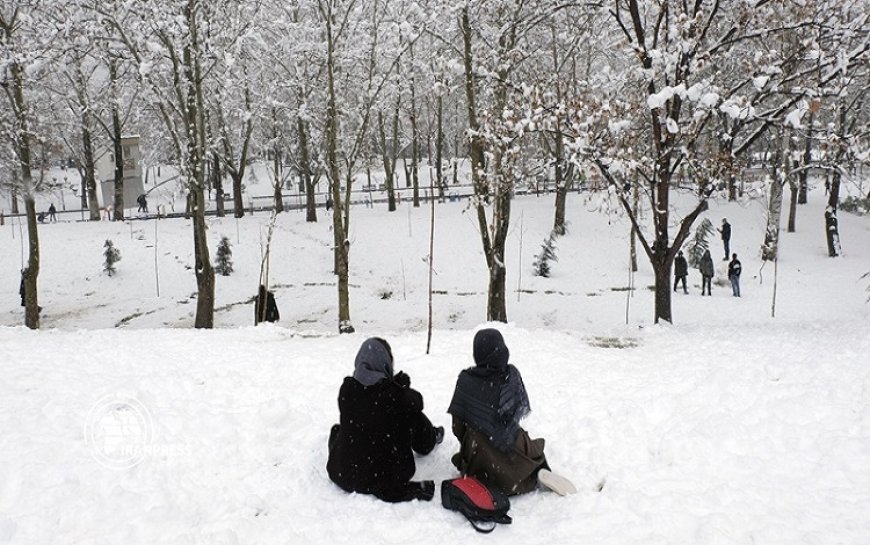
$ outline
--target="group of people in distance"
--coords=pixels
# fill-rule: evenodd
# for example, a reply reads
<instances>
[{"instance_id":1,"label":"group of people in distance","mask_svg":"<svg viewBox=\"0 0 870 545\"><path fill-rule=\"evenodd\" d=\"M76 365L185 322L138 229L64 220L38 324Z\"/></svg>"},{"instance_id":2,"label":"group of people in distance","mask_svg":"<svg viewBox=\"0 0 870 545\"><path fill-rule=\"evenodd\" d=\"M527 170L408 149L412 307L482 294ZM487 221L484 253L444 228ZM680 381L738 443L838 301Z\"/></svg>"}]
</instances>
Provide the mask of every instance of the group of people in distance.
<instances>
[{"instance_id":1,"label":"group of people in distance","mask_svg":"<svg viewBox=\"0 0 870 545\"><path fill-rule=\"evenodd\" d=\"M705 250L698 266L702 276L702 295L711 295L712 279L715 274L715 267L709 250ZM674 261L674 275L675 279L673 289L676 292L681 282L684 293L688 293L686 281L688 274L688 263L681 249ZM739 282L742 271L742 265L738 258L736 253L732 253L728 268L728 277L730 281L733 297L740 297L740 287ZM722 219L722 228L718 229L721 235L725 254L724 261L729 260L731 227L726 218Z\"/></svg>"},{"instance_id":2,"label":"group of people in distance","mask_svg":"<svg viewBox=\"0 0 870 545\"><path fill-rule=\"evenodd\" d=\"M434 425L425 414L422 395L411 387L411 378L404 372L395 373L391 347L386 340L374 336L363 342L355 359L353 375L345 378L340 388L338 399L340 418L329 434L327 471L331 480L345 491L373 495L386 502L427 501L434 497L435 485L434 481L412 481L415 471L415 454L426 455L444 440L444 427ZM519 423L530 411L529 399L519 370L509 363L509 351L500 332L494 329L481 329L475 336L473 346L474 366L460 372L448 411L452 416L452 432L459 442L459 450L451 459L459 471L509 495L526 493L541 485L562 495L576 492L570 480L551 472L544 453L544 439L532 439Z\"/></svg>"}]
</instances>

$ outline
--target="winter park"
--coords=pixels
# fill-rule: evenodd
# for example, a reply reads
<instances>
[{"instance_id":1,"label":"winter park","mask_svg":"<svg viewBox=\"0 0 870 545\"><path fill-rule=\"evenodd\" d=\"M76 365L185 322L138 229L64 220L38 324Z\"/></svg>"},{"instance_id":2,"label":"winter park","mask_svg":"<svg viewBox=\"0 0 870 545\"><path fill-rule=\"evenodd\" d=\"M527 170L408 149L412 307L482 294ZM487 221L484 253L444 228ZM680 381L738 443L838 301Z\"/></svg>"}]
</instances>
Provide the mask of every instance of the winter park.
<instances>
[{"instance_id":1,"label":"winter park","mask_svg":"<svg viewBox=\"0 0 870 545\"><path fill-rule=\"evenodd\" d=\"M0 545L109 544L443 543L864 545L870 542L870 67L870 5L864 0L606 0L584 3L511 0L106 1L0 0L0 402Z\"/></svg>"}]
</instances>

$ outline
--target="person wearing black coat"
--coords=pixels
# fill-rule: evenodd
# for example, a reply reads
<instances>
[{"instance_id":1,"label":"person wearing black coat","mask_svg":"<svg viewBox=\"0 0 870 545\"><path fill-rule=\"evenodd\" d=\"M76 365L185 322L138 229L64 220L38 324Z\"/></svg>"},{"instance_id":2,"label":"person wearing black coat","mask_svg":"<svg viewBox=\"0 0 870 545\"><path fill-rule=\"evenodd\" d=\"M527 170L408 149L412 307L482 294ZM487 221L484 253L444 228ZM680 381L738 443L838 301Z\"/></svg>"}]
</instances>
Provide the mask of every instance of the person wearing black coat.
<instances>
[{"instance_id":1,"label":"person wearing black coat","mask_svg":"<svg viewBox=\"0 0 870 545\"><path fill-rule=\"evenodd\" d=\"M510 354L500 331L493 329L483 329L476 333L473 345L474 366L460 372L448 411L453 417L453 432L460 444L460 450L452 458L453 464L464 474L473 476L508 495L522 494L535 489L540 484L562 495L575 492L576 488L569 480L551 471L544 453L545 439L534 439L520 426L520 422L531 410L528 396L519 369L508 363Z\"/></svg>"},{"instance_id":2,"label":"person wearing black coat","mask_svg":"<svg viewBox=\"0 0 870 545\"><path fill-rule=\"evenodd\" d=\"M722 220L722 225L721 229L718 229L721 234L721 238L723 242L724 252L725 257L722 259L726 262L729 258L730 250L731 226L725 217Z\"/></svg>"},{"instance_id":3,"label":"person wearing black coat","mask_svg":"<svg viewBox=\"0 0 870 545\"><path fill-rule=\"evenodd\" d=\"M25 278L26 270L22 270L20 284L19 289L19 293L21 301L21 306L24 307L26 306L26 289Z\"/></svg>"},{"instance_id":4,"label":"person wearing black coat","mask_svg":"<svg viewBox=\"0 0 870 545\"><path fill-rule=\"evenodd\" d=\"M711 295L712 279L715 273L715 270L711 255L709 250L705 250L703 255L699 263L699 269L702 275L702 295Z\"/></svg>"},{"instance_id":5,"label":"person wearing black coat","mask_svg":"<svg viewBox=\"0 0 870 545\"><path fill-rule=\"evenodd\" d=\"M273 291L267 291L265 286L259 285L258 294L255 303L255 326L264 321L271 322L279 322L280 316Z\"/></svg>"},{"instance_id":6,"label":"person wearing black coat","mask_svg":"<svg viewBox=\"0 0 870 545\"><path fill-rule=\"evenodd\" d=\"M363 343L356 357L354 375L345 378L339 392L340 423L332 427L328 444L329 452L327 471L331 480L345 491L372 495L386 502L401 502L417 499L427 501L433 498L435 489L433 481L412 481L416 469L414 453L424 455L429 453L443 440L444 428L434 427L423 411L424 407L422 395L410 387L410 377L403 372L393 375L393 358L389 344L381 338L373 337Z\"/></svg>"},{"instance_id":7,"label":"person wearing black coat","mask_svg":"<svg viewBox=\"0 0 870 545\"><path fill-rule=\"evenodd\" d=\"M679 282L682 282L684 293L688 294L687 289L686 278L688 274L688 263L681 249L674 261L674 271L675 280L673 289L676 293Z\"/></svg>"}]
</instances>

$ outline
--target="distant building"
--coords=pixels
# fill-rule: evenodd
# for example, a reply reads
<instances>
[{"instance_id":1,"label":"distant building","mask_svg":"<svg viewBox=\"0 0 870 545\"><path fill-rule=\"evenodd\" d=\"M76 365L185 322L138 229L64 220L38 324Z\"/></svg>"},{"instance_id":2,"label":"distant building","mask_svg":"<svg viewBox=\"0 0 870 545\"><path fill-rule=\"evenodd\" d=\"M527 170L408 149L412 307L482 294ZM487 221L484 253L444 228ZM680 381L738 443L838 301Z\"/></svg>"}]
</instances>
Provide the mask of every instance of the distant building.
<instances>
[{"instance_id":1,"label":"distant building","mask_svg":"<svg viewBox=\"0 0 870 545\"><path fill-rule=\"evenodd\" d=\"M123 136L121 140L124 172L124 208L137 206L136 201L137 197L144 193L141 159L142 155L139 144L140 139L138 135ZM97 196L101 199L100 206L110 206L114 201L114 171L115 167L114 156L111 148L102 153L96 163L96 171L101 190Z\"/></svg>"}]
</instances>

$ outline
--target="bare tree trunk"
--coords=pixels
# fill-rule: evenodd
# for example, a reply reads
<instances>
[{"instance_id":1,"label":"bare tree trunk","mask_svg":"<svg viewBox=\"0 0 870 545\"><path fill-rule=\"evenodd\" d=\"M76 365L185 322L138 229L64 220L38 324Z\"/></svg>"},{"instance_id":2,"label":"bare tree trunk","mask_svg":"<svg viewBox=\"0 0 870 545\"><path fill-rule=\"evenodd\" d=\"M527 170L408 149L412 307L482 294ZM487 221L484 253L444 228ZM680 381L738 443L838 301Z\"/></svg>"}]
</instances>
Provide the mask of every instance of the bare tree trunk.
<instances>
[{"instance_id":1,"label":"bare tree trunk","mask_svg":"<svg viewBox=\"0 0 870 545\"><path fill-rule=\"evenodd\" d=\"M779 164L784 154L782 144L777 144L776 158L773 164L773 171L768 209L767 227L765 233L765 239L762 248L762 259L766 261L771 261L777 258L778 251L779 230L780 230L783 195L783 186L784 182L782 178L787 175L787 166ZM780 140L785 139L784 135Z\"/></svg>"},{"instance_id":2,"label":"bare tree trunk","mask_svg":"<svg viewBox=\"0 0 870 545\"><path fill-rule=\"evenodd\" d=\"M279 145L279 140L277 114L274 108L272 112L273 120L273 139L274 143L273 152L273 174L274 208L277 214L284 211L282 191L283 187L283 177L282 152Z\"/></svg>"},{"instance_id":3,"label":"bare tree trunk","mask_svg":"<svg viewBox=\"0 0 870 545\"><path fill-rule=\"evenodd\" d=\"M419 154L418 145L418 141L419 137L417 123L417 112L415 82L414 52L413 43L409 46L410 52L411 66L410 89L410 102L409 119L411 127L411 151L412 159L411 168L413 192L413 207L420 207L419 189L418 158ZM434 192L432 196L434 199Z\"/></svg>"},{"instance_id":4,"label":"bare tree trunk","mask_svg":"<svg viewBox=\"0 0 870 545\"><path fill-rule=\"evenodd\" d=\"M11 214L19 214L19 209L18 198L16 190L13 188L10 198L11 202ZM16 172L13 172L13 185L15 185L17 174Z\"/></svg>"},{"instance_id":5,"label":"bare tree trunk","mask_svg":"<svg viewBox=\"0 0 870 545\"><path fill-rule=\"evenodd\" d=\"M347 207L349 212L349 203L343 203L340 188L340 177L338 165L338 116L335 83L335 75L334 42L332 14L328 13L325 18L327 59L326 68L327 83L326 134L326 151L325 156L333 205L333 225L335 270L337 277L339 324L339 333L351 333L355 331L350 319L349 286L349 242L346 235L348 227L342 214L342 208ZM346 190L350 191L350 182Z\"/></svg>"},{"instance_id":6,"label":"bare tree trunk","mask_svg":"<svg viewBox=\"0 0 870 545\"><path fill-rule=\"evenodd\" d=\"M565 214L567 195L570 185L569 180L565 171L564 148L562 133L558 131L554 136L554 146L552 152L552 156L554 160L555 195L555 210L553 232L557 235L561 236L567 233ZM560 65L559 58L559 50L557 45L555 24L550 28L553 46L551 53L554 73L558 73ZM562 92L561 85L557 82L555 86L556 97L558 102L562 102Z\"/></svg>"},{"instance_id":7,"label":"bare tree trunk","mask_svg":"<svg viewBox=\"0 0 870 545\"><path fill-rule=\"evenodd\" d=\"M487 304L487 320L507 322L508 318L506 307L506 281L505 244L510 222L511 200L510 184L500 179L495 188L495 201L493 207L493 234L491 252L491 265L489 269L489 280ZM501 157L495 159L497 169L507 171L508 169L502 169Z\"/></svg>"},{"instance_id":8,"label":"bare tree trunk","mask_svg":"<svg viewBox=\"0 0 870 545\"><path fill-rule=\"evenodd\" d=\"M216 152L213 151L211 176L212 182L216 195L216 211L217 217L225 217L224 193L223 186L223 176L221 170L221 164L219 156Z\"/></svg>"},{"instance_id":9,"label":"bare tree trunk","mask_svg":"<svg viewBox=\"0 0 870 545\"><path fill-rule=\"evenodd\" d=\"M443 128L443 98L440 91L436 99L437 104L436 111L436 119L437 124L435 158L436 168L435 166L437 185L439 193L439 197L443 202L444 196L443 157L443 139L444 135Z\"/></svg>"},{"instance_id":10,"label":"bare tree trunk","mask_svg":"<svg viewBox=\"0 0 870 545\"><path fill-rule=\"evenodd\" d=\"M113 145L114 169L114 189L113 212L112 217L113 221L124 221L124 173L122 139L122 130L117 102L117 60L112 57L109 61L110 80L112 92L112 105L111 109L112 127L112 134L110 135Z\"/></svg>"},{"instance_id":11,"label":"bare tree trunk","mask_svg":"<svg viewBox=\"0 0 870 545\"><path fill-rule=\"evenodd\" d=\"M567 233L567 227L565 218L567 195L571 184L567 173L564 169L564 149L562 136L560 133L555 135L554 150L554 157L555 162L554 171L555 184L556 188L554 221L553 230L557 235L563 235Z\"/></svg>"},{"instance_id":12,"label":"bare tree trunk","mask_svg":"<svg viewBox=\"0 0 870 545\"><path fill-rule=\"evenodd\" d=\"M184 10L190 32L190 43L184 48L184 63L187 88L187 115L186 126L188 137L189 167L192 171L190 178L193 219L195 264L195 273L197 281L197 307L195 321L195 328L212 328L214 323L215 277L209 254L207 239L205 217L205 198L204 194L206 158L205 127L205 111L202 90L202 76L198 52L198 29L194 7L196 0L190 0Z\"/></svg>"},{"instance_id":13,"label":"bare tree trunk","mask_svg":"<svg viewBox=\"0 0 870 545\"><path fill-rule=\"evenodd\" d=\"M841 181L841 171L837 166L833 173L827 207L824 214L825 220L826 239L829 257L838 257L841 253L841 248L839 235L838 214L839 192Z\"/></svg>"},{"instance_id":14,"label":"bare tree trunk","mask_svg":"<svg viewBox=\"0 0 870 545\"><path fill-rule=\"evenodd\" d=\"M637 251L637 236L634 228L632 226L630 238L630 262L631 272L638 272ZM638 217L639 211L639 188L637 184L634 184L632 191L632 207L635 217Z\"/></svg>"},{"instance_id":15,"label":"bare tree trunk","mask_svg":"<svg viewBox=\"0 0 870 545\"><path fill-rule=\"evenodd\" d=\"M391 153L387 143L385 123L384 124L383 112L378 110L378 127L382 160L385 173L385 184L388 200L388 211L392 212L396 211L395 180L395 170L396 162L395 158Z\"/></svg>"},{"instance_id":16,"label":"bare tree trunk","mask_svg":"<svg viewBox=\"0 0 870 545\"><path fill-rule=\"evenodd\" d=\"M471 164L472 183L476 194L480 197L476 206L478 229L482 239L483 250L487 260L487 264L491 269L490 243L485 212L482 201L484 196L489 193L486 187L485 164L482 143L477 135L479 128L476 107L476 94L473 70L472 39L468 9L466 5L462 10L460 20L460 25L463 37L464 85L466 97L466 105L470 132L475 135L469 139L469 148ZM454 179L456 179L458 165L454 164Z\"/></svg>"},{"instance_id":17,"label":"bare tree trunk","mask_svg":"<svg viewBox=\"0 0 870 545\"><path fill-rule=\"evenodd\" d=\"M25 292L25 326L31 329L38 329L40 325L37 282L40 269L40 255L38 230L33 192L34 188L32 177L32 163L29 128L28 111L24 96L24 86L21 67L17 63L13 62L5 66L9 77L7 84L11 83L12 88L8 95L13 106L17 126L12 138L12 144L17 152L23 187L23 196L26 214L28 231L28 265L22 273ZM18 213L17 191L13 189L13 213ZM11 29L3 29L7 31L6 36L11 42Z\"/></svg>"},{"instance_id":18,"label":"bare tree trunk","mask_svg":"<svg viewBox=\"0 0 870 545\"><path fill-rule=\"evenodd\" d=\"M795 159L792 162L792 170L783 174L787 177L787 181L790 190L789 211L787 223L787 233L794 233L796 230L796 215L797 209L799 188L793 173L799 169L801 163ZM788 157L792 157L792 140L789 138ZM807 171L805 168L799 178L803 178L803 174Z\"/></svg>"},{"instance_id":19,"label":"bare tree trunk","mask_svg":"<svg viewBox=\"0 0 870 545\"><path fill-rule=\"evenodd\" d=\"M80 177L80 206L82 210L88 210L88 197L86 175L84 170L81 164L77 164L76 169ZM146 182L147 184L147 177Z\"/></svg>"},{"instance_id":20,"label":"bare tree trunk","mask_svg":"<svg viewBox=\"0 0 870 545\"><path fill-rule=\"evenodd\" d=\"M35 207L35 202L32 196L28 193L24 198L28 230L28 247L29 251L28 264L23 273L23 277L25 289L25 326L31 329L40 329L40 308L38 302L38 286L37 281L40 270L40 256L38 230ZM25 169L24 180L30 179L29 158L22 161L22 168ZM26 161L28 166L23 165ZM30 183L26 180L25 184Z\"/></svg>"},{"instance_id":21,"label":"bare tree trunk","mask_svg":"<svg viewBox=\"0 0 870 545\"><path fill-rule=\"evenodd\" d=\"M308 145L308 133L306 124L302 118L298 116L297 121L297 127L299 146L300 175L301 175L306 195L306 222L317 222L316 201L315 189L310 168L310 159Z\"/></svg>"},{"instance_id":22,"label":"bare tree trunk","mask_svg":"<svg viewBox=\"0 0 870 545\"><path fill-rule=\"evenodd\" d=\"M275 212L280 213L284 212L282 189L283 184L282 177L281 152L277 147L274 151L273 165L274 169L273 174L274 204Z\"/></svg>"},{"instance_id":23,"label":"bare tree trunk","mask_svg":"<svg viewBox=\"0 0 870 545\"><path fill-rule=\"evenodd\" d=\"M732 202L737 201L737 187L734 166L734 158L732 154L732 145L729 143L727 150L726 162L728 186L728 200Z\"/></svg>"},{"instance_id":24,"label":"bare tree trunk","mask_svg":"<svg viewBox=\"0 0 870 545\"><path fill-rule=\"evenodd\" d=\"M668 260L666 255L662 253L653 261L653 265L655 281L655 318L656 324L660 318L671 323L672 319L672 299L671 270L672 259Z\"/></svg>"},{"instance_id":25,"label":"bare tree trunk","mask_svg":"<svg viewBox=\"0 0 870 545\"><path fill-rule=\"evenodd\" d=\"M811 108L808 121L807 130L807 134L805 138L805 144L803 156L803 169L800 174L799 183L798 204L807 204L807 199L808 185L809 167L812 163L812 139L815 115Z\"/></svg>"},{"instance_id":26,"label":"bare tree trunk","mask_svg":"<svg viewBox=\"0 0 870 545\"><path fill-rule=\"evenodd\" d=\"M233 197L234 205L234 217L241 218L245 216L242 192L242 176L237 172L231 172L230 176L232 180Z\"/></svg>"},{"instance_id":27,"label":"bare tree trunk","mask_svg":"<svg viewBox=\"0 0 870 545\"><path fill-rule=\"evenodd\" d=\"M89 217L91 221L100 221L101 217L99 205L96 192L96 183L92 137L91 132L83 115L82 124L82 135L84 162L82 166L84 190L83 199L86 203L89 211Z\"/></svg>"}]
</instances>

